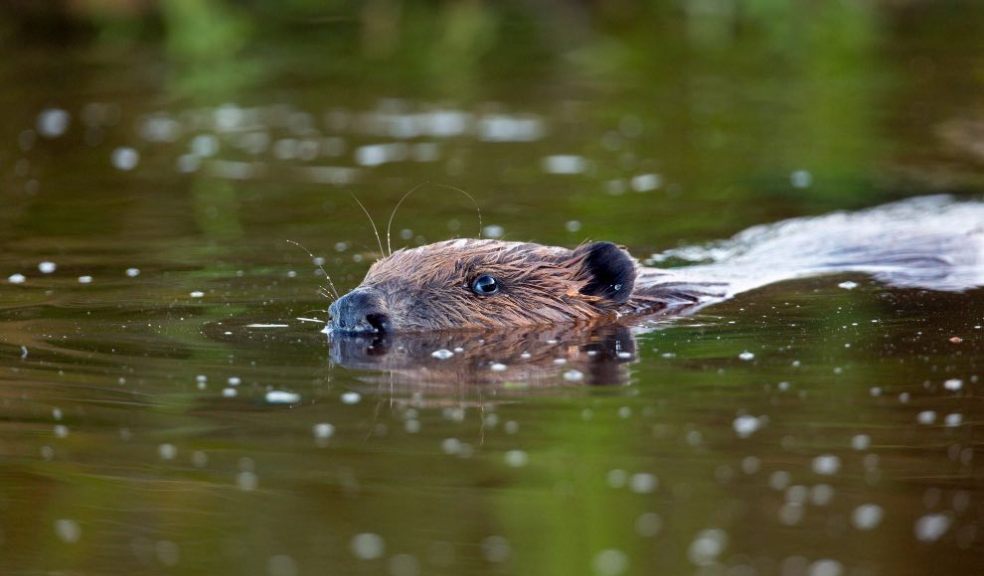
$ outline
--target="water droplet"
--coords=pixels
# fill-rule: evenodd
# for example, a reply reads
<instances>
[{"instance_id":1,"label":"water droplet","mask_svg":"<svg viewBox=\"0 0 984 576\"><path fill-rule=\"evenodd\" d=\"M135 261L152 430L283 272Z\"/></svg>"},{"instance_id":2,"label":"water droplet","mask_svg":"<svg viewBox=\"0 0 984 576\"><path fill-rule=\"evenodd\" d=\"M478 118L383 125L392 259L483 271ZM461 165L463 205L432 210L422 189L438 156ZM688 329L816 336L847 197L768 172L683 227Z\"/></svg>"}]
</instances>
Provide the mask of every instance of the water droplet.
<instances>
[{"instance_id":1,"label":"water droplet","mask_svg":"<svg viewBox=\"0 0 984 576\"><path fill-rule=\"evenodd\" d=\"M506 464L512 467L525 467L529 459L527 453L521 450L511 450L505 453L505 460Z\"/></svg>"},{"instance_id":2,"label":"water droplet","mask_svg":"<svg viewBox=\"0 0 984 576\"><path fill-rule=\"evenodd\" d=\"M852 523L858 530L872 530L880 523L884 513L883 508L875 504L863 504L854 509L852 513Z\"/></svg>"},{"instance_id":3,"label":"water droplet","mask_svg":"<svg viewBox=\"0 0 984 576\"><path fill-rule=\"evenodd\" d=\"M267 392L265 396L266 402L272 404L294 404L300 402L301 398L300 394L288 391L272 390Z\"/></svg>"},{"instance_id":4,"label":"water droplet","mask_svg":"<svg viewBox=\"0 0 984 576\"><path fill-rule=\"evenodd\" d=\"M161 459L166 460L172 460L176 456L177 452L177 448L173 444L165 443L158 446L158 452Z\"/></svg>"},{"instance_id":5,"label":"water droplet","mask_svg":"<svg viewBox=\"0 0 984 576\"><path fill-rule=\"evenodd\" d=\"M76 521L68 519L57 519L54 526L56 535L64 542L69 543L75 543L80 539L81 533L81 529L79 525Z\"/></svg>"},{"instance_id":6,"label":"water droplet","mask_svg":"<svg viewBox=\"0 0 984 576\"><path fill-rule=\"evenodd\" d=\"M357 557L364 560L371 560L380 558L383 554L385 550L385 544L382 537L373 533L361 533L354 536L350 543L350 548L353 554Z\"/></svg>"},{"instance_id":7,"label":"water droplet","mask_svg":"<svg viewBox=\"0 0 984 576\"><path fill-rule=\"evenodd\" d=\"M688 556L693 563L700 566L707 565L713 563L726 547L728 539L727 535L723 530L717 529L707 529L698 533L688 550Z\"/></svg>"},{"instance_id":8,"label":"water droplet","mask_svg":"<svg viewBox=\"0 0 984 576\"><path fill-rule=\"evenodd\" d=\"M119 147L113 150L111 157L111 162L114 167L123 171L129 171L134 169L139 162L140 157L138 152L133 147Z\"/></svg>"},{"instance_id":9,"label":"water droplet","mask_svg":"<svg viewBox=\"0 0 984 576\"><path fill-rule=\"evenodd\" d=\"M44 137L50 139L62 136L67 130L70 120L70 116L68 112L62 109L53 108L44 110L38 115L36 126L39 134Z\"/></svg>"},{"instance_id":10,"label":"water droplet","mask_svg":"<svg viewBox=\"0 0 984 576\"><path fill-rule=\"evenodd\" d=\"M943 384L945 389L949 391L956 391L960 390L963 386L963 381L959 379L947 379Z\"/></svg>"},{"instance_id":11,"label":"water droplet","mask_svg":"<svg viewBox=\"0 0 984 576\"><path fill-rule=\"evenodd\" d=\"M629 565L629 561L627 555L622 551L615 549L608 549L602 551L595 556L593 563L596 572L603 576L616 576L625 572Z\"/></svg>"},{"instance_id":12,"label":"water droplet","mask_svg":"<svg viewBox=\"0 0 984 576\"><path fill-rule=\"evenodd\" d=\"M932 542L940 539L948 530L952 522L951 518L945 514L935 513L925 515L917 520L914 527L915 536L921 541Z\"/></svg>"},{"instance_id":13,"label":"water droplet","mask_svg":"<svg viewBox=\"0 0 984 576\"><path fill-rule=\"evenodd\" d=\"M840 470L840 459L835 455L821 455L814 458L812 462L812 468L815 473L822 475L834 475Z\"/></svg>"}]
</instances>

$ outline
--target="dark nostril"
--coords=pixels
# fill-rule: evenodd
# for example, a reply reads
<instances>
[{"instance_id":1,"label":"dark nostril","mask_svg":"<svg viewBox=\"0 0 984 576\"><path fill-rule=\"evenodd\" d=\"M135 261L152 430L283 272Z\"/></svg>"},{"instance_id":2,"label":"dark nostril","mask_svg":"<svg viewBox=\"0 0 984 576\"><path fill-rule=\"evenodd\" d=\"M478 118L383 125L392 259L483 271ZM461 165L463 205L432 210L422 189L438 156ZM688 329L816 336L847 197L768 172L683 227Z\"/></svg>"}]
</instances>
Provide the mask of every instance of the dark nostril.
<instances>
[{"instance_id":1,"label":"dark nostril","mask_svg":"<svg viewBox=\"0 0 984 576\"><path fill-rule=\"evenodd\" d=\"M389 331L389 319L387 315L382 313L370 313L366 315L366 322L377 332L385 332Z\"/></svg>"}]
</instances>

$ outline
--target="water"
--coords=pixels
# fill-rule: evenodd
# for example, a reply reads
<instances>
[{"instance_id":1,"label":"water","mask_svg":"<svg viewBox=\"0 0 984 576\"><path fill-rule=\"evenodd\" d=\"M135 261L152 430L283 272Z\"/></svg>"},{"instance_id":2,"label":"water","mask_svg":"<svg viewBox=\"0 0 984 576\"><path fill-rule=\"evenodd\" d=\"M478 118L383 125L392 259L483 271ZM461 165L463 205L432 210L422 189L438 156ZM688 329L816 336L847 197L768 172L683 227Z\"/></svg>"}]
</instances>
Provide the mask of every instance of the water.
<instances>
[{"instance_id":1,"label":"water","mask_svg":"<svg viewBox=\"0 0 984 576\"><path fill-rule=\"evenodd\" d=\"M811 7L809 12L563 13L565 26L544 24L532 10L483 6L407 8L393 30L389 11L340 15L301 7L250 14L208 3L168 3L159 27L137 15L90 21L81 31L61 19L28 33L26 15L3 11L0 116L0 571L4 574L521 574L969 574L984 567L984 482L980 436L984 293L890 288L860 273L812 278L765 286L681 320L629 328L331 341L321 331L328 302L320 268L293 240L321 259L340 292L356 285L379 249L354 193L385 231L390 209L416 185L391 227L393 247L478 234L571 247L587 239L619 241L640 258L727 237L751 225L939 192L978 199L984 188L972 137L978 116L981 11L977 6ZM481 222L468 198L443 186L462 188L481 204ZM682 249L664 264L699 253Z\"/></svg>"}]
</instances>

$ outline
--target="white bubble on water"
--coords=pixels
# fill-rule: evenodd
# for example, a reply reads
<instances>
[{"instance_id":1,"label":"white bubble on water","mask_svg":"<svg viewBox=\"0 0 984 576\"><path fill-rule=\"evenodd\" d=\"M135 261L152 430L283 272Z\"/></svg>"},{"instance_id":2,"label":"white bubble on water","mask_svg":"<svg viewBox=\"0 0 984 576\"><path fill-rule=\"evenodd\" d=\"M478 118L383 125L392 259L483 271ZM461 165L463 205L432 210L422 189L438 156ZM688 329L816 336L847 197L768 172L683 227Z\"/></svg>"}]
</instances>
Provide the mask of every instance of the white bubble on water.
<instances>
[{"instance_id":1,"label":"white bubble on water","mask_svg":"<svg viewBox=\"0 0 984 576\"><path fill-rule=\"evenodd\" d=\"M389 562L389 571L392 576L418 576L420 573L420 562L415 556L404 553L393 555Z\"/></svg>"},{"instance_id":2,"label":"white bubble on water","mask_svg":"<svg viewBox=\"0 0 984 576\"><path fill-rule=\"evenodd\" d=\"M313 436L317 439L326 440L333 436L336 427L329 423L317 423L312 428Z\"/></svg>"},{"instance_id":3,"label":"white bubble on water","mask_svg":"<svg viewBox=\"0 0 984 576\"><path fill-rule=\"evenodd\" d=\"M174 566L178 564L180 560L180 550L177 544L171 541L165 540L160 540L155 545L155 550L158 561L165 566Z\"/></svg>"},{"instance_id":4,"label":"white bubble on water","mask_svg":"<svg viewBox=\"0 0 984 576\"><path fill-rule=\"evenodd\" d=\"M801 189L808 188L812 183L813 178L811 173L809 171L800 169L793 171L790 175L790 182L793 187Z\"/></svg>"},{"instance_id":5,"label":"white bubble on water","mask_svg":"<svg viewBox=\"0 0 984 576\"><path fill-rule=\"evenodd\" d=\"M493 224L485 226L482 230L482 236L486 238L497 239L502 237L505 232L503 226Z\"/></svg>"},{"instance_id":6,"label":"white bubble on water","mask_svg":"<svg viewBox=\"0 0 984 576\"><path fill-rule=\"evenodd\" d=\"M494 362L489 365L489 369L494 372L502 372L508 369L508 365L498 362Z\"/></svg>"},{"instance_id":7,"label":"white bubble on water","mask_svg":"<svg viewBox=\"0 0 984 576\"><path fill-rule=\"evenodd\" d=\"M247 470L239 473L236 480L239 488L244 491L251 491L256 489L258 485L258 476L253 472Z\"/></svg>"},{"instance_id":8,"label":"white bubble on water","mask_svg":"<svg viewBox=\"0 0 984 576\"><path fill-rule=\"evenodd\" d=\"M728 539L727 533L720 529L707 529L698 533L690 545L688 551L688 556L691 562L699 566L704 566L715 562L718 557L727 547Z\"/></svg>"},{"instance_id":9,"label":"white bubble on water","mask_svg":"<svg viewBox=\"0 0 984 576\"><path fill-rule=\"evenodd\" d=\"M56 271L57 267L56 263L49 261L43 261L38 264L38 269L41 273L46 274L50 274Z\"/></svg>"},{"instance_id":10,"label":"white bubble on water","mask_svg":"<svg viewBox=\"0 0 984 576\"><path fill-rule=\"evenodd\" d=\"M956 427L961 425L963 420L962 414L958 413L950 413L945 416L944 421L944 425L948 427Z\"/></svg>"},{"instance_id":11,"label":"white bubble on water","mask_svg":"<svg viewBox=\"0 0 984 576\"><path fill-rule=\"evenodd\" d=\"M615 549L607 549L598 553L594 558L593 565L596 573L605 576L616 576L625 572L629 565L629 561L628 557L623 551Z\"/></svg>"},{"instance_id":12,"label":"white bubble on water","mask_svg":"<svg viewBox=\"0 0 984 576\"><path fill-rule=\"evenodd\" d=\"M884 512L882 507L876 504L862 504L853 510L851 520L853 525L860 530L871 530L878 526L883 518Z\"/></svg>"},{"instance_id":13,"label":"white bubble on water","mask_svg":"<svg viewBox=\"0 0 984 576\"><path fill-rule=\"evenodd\" d=\"M290 556L281 554L270 557L267 562L267 570L268 576L297 576L298 570L296 561Z\"/></svg>"},{"instance_id":14,"label":"white bubble on water","mask_svg":"<svg viewBox=\"0 0 984 576\"><path fill-rule=\"evenodd\" d=\"M126 269L125 273L127 277L133 278L139 276L141 271L138 268L132 267Z\"/></svg>"},{"instance_id":15,"label":"white bubble on water","mask_svg":"<svg viewBox=\"0 0 984 576\"><path fill-rule=\"evenodd\" d=\"M922 424L929 425L934 423L936 419L936 412L931 410L926 410L918 413L916 418L918 423Z\"/></svg>"},{"instance_id":16,"label":"white bubble on water","mask_svg":"<svg viewBox=\"0 0 984 576\"><path fill-rule=\"evenodd\" d=\"M450 358L454 356L454 352L450 350L446 349L439 349L432 352L431 356L439 360L445 360Z\"/></svg>"},{"instance_id":17,"label":"white bubble on water","mask_svg":"<svg viewBox=\"0 0 984 576\"><path fill-rule=\"evenodd\" d=\"M825 506L829 504L834 497L835 491L833 487L827 484L816 484L810 491L810 501L816 506Z\"/></svg>"},{"instance_id":18,"label":"white bubble on water","mask_svg":"<svg viewBox=\"0 0 984 576\"><path fill-rule=\"evenodd\" d=\"M849 290L859 287L857 283L852 281L845 281L838 284L838 287Z\"/></svg>"},{"instance_id":19,"label":"white bubble on water","mask_svg":"<svg viewBox=\"0 0 984 576\"><path fill-rule=\"evenodd\" d=\"M761 461L758 457L752 456L748 456L743 458L741 464L741 468L744 473L749 475L754 474L759 470L761 465Z\"/></svg>"},{"instance_id":20,"label":"white bubble on water","mask_svg":"<svg viewBox=\"0 0 984 576\"><path fill-rule=\"evenodd\" d=\"M741 438L746 438L750 436L761 428L761 422L759 418L748 415L737 416L733 422L732 426L736 434Z\"/></svg>"},{"instance_id":21,"label":"white bubble on water","mask_svg":"<svg viewBox=\"0 0 984 576\"><path fill-rule=\"evenodd\" d=\"M584 379L584 375L581 371L574 369L564 371L563 375L563 379L568 382L579 382Z\"/></svg>"},{"instance_id":22,"label":"white bubble on water","mask_svg":"<svg viewBox=\"0 0 984 576\"><path fill-rule=\"evenodd\" d=\"M832 559L819 559L810 564L807 570L807 576L841 576L843 573L843 567L841 563Z\"/></svg>"},{"instance_id":23,"label":"white bubble on water","mask_svg":"<svg viewBox=\"0 0 984 576\"><path fill-rule=\"evenodd\" d=\"M742 352L738 355L738 358L744 361L750 361L754 359L755 358L755 354L747 350Z\"/></svg>"},{"instance_id":24,"label":"white bubble on water","mask_svg":"<svg viewBox=\"0 0 984 576\"><path fill-rule=\"evenodd\" d=\"M511 450L506 452L504 458L507 465L516 468L526 466L529 460L528 454L521 450Z\"/></svg>"},{"instance_id":25,"label":"white bubble on water","mask_svg":"<svg viewBox=\"0 0 984 576\"><path fill-rule=\"evenodd\" d=\"M10 275L7 279L9 283L14 284L23 284L26 280L26 276L19 273L15 273Z\"/></svg>"},{"instance_id":26,"label":"white bubble on water","mask_svg":"<svg viewBox=\"0 0 984 576\"><path fill-rule=\"evenodd\" d=\"M914 526L914 532L917 539L926 542L931 542L939 540L948 530L952 522L951 516L940 513L932 513L921 517L917 520Z\"/></svg>"},{"instance_id":27,"label":"white bubble on water","mask_svg":"<svg viewBox=\"0 0 984 576\"><path fill-rule=\"evenodd\" d=\"M662 184L662 179L660 175L652 173L648 174L643 174L632 177L630 181L630 187L637 192L648 192L658 189Z\"/></svg>"},{"instance_id":28,"label":"white bubble on water","mask_svg":"<svg viewBox=\"0 0 984 576\"><path fill-rule=\"evenodd\" d=\"M812 462L812 468L815 473L822 475L834 475L839 471L841 464L840 458L835 455L826 454L815 457Z\"/></svg>"},{"instance_id":29,"label":"white bubble on water","mask_svg":"<svg viewBox=\"0 0 984 576\"><path fill-rule=\"evenodd\" d=\"M381 558L385 550L385 543L382 537L377 534L367 532L358 534L353 537L350 543L350 548L353 554L357 557L364 560L371 560Z\"/></svg>"},{"instance_id":30,"label":"white bubble on water","mask_svg":"<svg viewBox=\"0 0 984 576\"><path fill-rule=\"evenodd\" d=\"M778 512L778 518L780 523L787 526L791 526L799 524L802 520L805 510L803 504L796 502L788 502L782 505Z\"/></svg>"},{"instance_id":31,"label":"white bubble on water","mask_svg":"<svg viewBox=\"0 0 984 576\"><path fill-rule=\"evenodd\" d=\"M869 436L865 434L858 434L853 437L851 443L852 448L859 451L866 450L870 447L871 440Z\"/></svg>"},{"instance_id":32,"label":"white bubble on water","mask_svg":"<svg viewBox=\"0 0 984 576\"><path fill-rule=\"evenodd\" d=\"M621 488L625 486L628 479L628 475L626 471L621 469L613 469L608 472L606 477L608 485L613 488Z\"/></svg>"},{"instance_id":33,"label":"white bubble on water","mask_svg":"<svg viewBox=\"0 0 984 576\"><path fill-rule=\"evenodd\" d=\"M266 402L272 404L294 404L301 401L301 395L293 392L278 390L271 390L266 393L265 398Z\"/></svg>"},{"instance_id":34,"label":"white bubble on water","mask_svg":"<svg viewBox=\"0 0 984 576\"><path fill-rule=\"evenodd\" d=\"M77 280L81 284L88 284L92 283L93 279L93 277L89 275L82 275L84 276L79 276Z\"/></svg>"},{"instance_id":35,"label":"white bubble on water","mask_svg":"<svg viewBox=\"0 0 984 576\"><path fill-rule=\"evenodd\" d=\"M224 388L222 391L222 396L226 398L232 398L237 396L238 392L236 388L230 388Z\"/></svg>"},{"instance_id":36,"label":"white bubble on water","mask_svg":"<svg viewBox=\"0 0 984 576\"><path fill-rule=\"evenodd\" d=\"M111 162L114 167L123 171L128 171L132 170L138 165L140 157L138 151L131 147L119 147L114 149L111 155Z\"/></svg>"},{"instance_id":37,"label":"white bubble on water","mask_svg":"<svg viewBox=\"0 0 984 576\"><path fill-rule=\"evenodd\" d=\"M784 490L789 484L791 480L791 477L789 473L785 471L780 470L774 472L770 475L769 482L770 487L775 490Z\"/></svg>"},{"instance_id":38,"label":"white bubble on water","mask_svg":"<svg viewBox=\"0 0 984 576\"><path fill-rule=\"evenodd\" d=\"M177 448L173 444L165 443L158 446L158 453L161 459L166 460L172 460L176 456L177 452Z\"/></svg>"},{"instance_id":39,"label":"white bubble on water","mask_svg":"<svg viewBox=\"0 0 984 576\"><path fill-rule=\"evenodd\" d=\"M59 424L55 426L53 430L56 437L60 438L64 438L68 436L69 430L67 426Z\"/></svg>"},{"instance_id":40,"label":"white bubble on water","mask_svg":"<svg viewBox=\"0 0 984 576\"><path fill-rule=\"evenodd\" d=\"M484 556L488 562L501 563L509 559L511 555L511 548L507 540L503 537L494 535L486 538L482 541L481 546Z\"/></svg>"},{"instance_id":41,"label":"white bubble on water","mask_svg":"<svg viewBox=\"0 0 984 576\"><path fill-rule=\"evenodd\" d=\"M56 138L61 136L67 131L70 121L70 116L68 112L62 109L56 108L50 108L41 111L37 119L36 125L38 133L45 138Z\"/></svg>"},{"instance_id":42,"label":"white bubble on water","mask_svg":"<svg viewBox=\"0 0 984 576\"><path fill-rule=\"evenodd\" d=\"M582 223L577 220L570 220L565 223L565 228L567 231L572 233L577 232L582 229Z\"/></svg>"},{"instance_id":43,"label":"white bubble on water","mask_svg":"<svg viewBox=\"0 0 984 576\"><path fill-rule=\"evenodd\" d=\"M639 516L635 523L635 528L638 535L645 537L653 537L657 535L662 528L662 519L656 512L647 512Z\"/></svg>"},{"instance_id":44,"label":"white bubble on water","mask_svg":"<svg viewBox=\"0 0 984 576\"><path fill-rule=\"evenodd\" d=\"M787 503L802 504L806 501L808 494L808 489L802 485L795 485L788 487L785 493L785 498Z\"/></svg>"},{"instance_id":45,"label":"white bubble on water","mask_svg":"<svg viewBox=\"0 0 984 576\"><path fill-rule=\"evenodd\" d=\"M204 468L208 463L208 456L206 452L199 450L192 452L191 461L194 466L198 468Z\"/></svg>"},{"instance_id":46,"label":"white bubble on water","mask_svg":"<svg viewBox=\"0 0 984 576\"><path fill-rule=\"evenodd\" d=\"M643 494L654 492L658 488L659 484L658 478L654 474L648 473L637 473L632 476L629 484L632 491L636 493Z\"/></svg>"},{"instance_id":47,"label":"white bubble on water","mask_svg":"<svg viewBox=\"0 0 984 576\"><path fill-rule=\"evenodd\" d=\"M441 446L443 452L449 455L453 455L458 453L461 450L462 444L457 438L447 438L442 441Z\"/></svg>"},{"instance_id":48,"label":"white bubble on water","mask_svg":"<svg viewBox=\"0 0 984 576\"><path fill-rule=\"evenodd\" d=\"M217 139L214 135L208 134L201 134L196 136L191 140L190 147L193 154L200 157L209 157L214 155L218 152L219 144Z\"/></svg>"},{"instance_id":49,"label":"white bubble on water","mask_svg":"<svg viewBox=\"0 0 984 576\"><path fill-rule=\"evenodd\" d=\"M197 298L195 299L203 298L205 294L204 293L203 291L193 291L188 294L192 298Z\"/></svg>"},{"instance_id":50,"label":"white bubble on water","mask_svg":"<svg viewBox=\"0 0 984 576\"><path fill-rule=\"evenodd\" d=\"M954 379L956 378L944 381L943 385L946 390L951 391L959 391L963 386L963 381L960 379Z\"/></svg>"},{"instance_id":51,"label":"white bubble on water","mask_svg":"<svg viewBox=\"0 0 984 576\"><path fill-rule=\"evenodd\" d=\"M57 519L54 525L55 532L59 539L67 543L75 543L81 538L81 529L79 524L75 520L67 519Z\"/></svg>"},{"instance_id":52,"label":"white bubble on water","mask_svg":"<svg viewBox=\"0 0 984 576\"><path fill-rule=\"evenodd\" d=\"M361 400L361 395L357 392L349 391L342 394L340 398L342 402L347 405L353 405L358 404Z\"/></svg>"},{"instance_id":53,"label":"white bubble on water","mask_svg":"<svg viewBox=\"0 0 984 576\"><path fill-rule=\"evenodd\" d=\"M201 157L194 154L183 154L176 159L176 166L178 171L184 174L189 174L198 171L201 165Z\"/></svg>"}]
</instances>

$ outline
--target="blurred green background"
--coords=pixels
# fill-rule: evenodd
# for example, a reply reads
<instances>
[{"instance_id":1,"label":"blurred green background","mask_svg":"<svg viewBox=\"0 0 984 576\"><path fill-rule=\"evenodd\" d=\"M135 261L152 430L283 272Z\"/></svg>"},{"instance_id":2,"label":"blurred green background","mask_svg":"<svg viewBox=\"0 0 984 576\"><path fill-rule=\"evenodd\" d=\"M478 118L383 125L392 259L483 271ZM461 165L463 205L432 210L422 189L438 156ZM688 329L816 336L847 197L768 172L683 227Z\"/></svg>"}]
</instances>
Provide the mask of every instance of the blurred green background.
<instances>
[{"instance_id":1,"label":"blurred green background","mask_svg":"<svg viewBox=\"0 0 984 576\"><path fill-rule=\"evenodd\" d=\"M394 247L478 233L475 209L452 185L476 197L488 235L570 246L591 238L620 242L641 258L662 249L724 238L750 225L938 192L977 198L984 189L984 3L970 0L782 1L778 0L598 1L5 0L0 9L0 574L389 574L664 574L822 576L971 574L982 565L981 403L973 400L982 364L982 296L885 289L863 278L852 292L825 278L776 285L638 336L622 387L569 387L558 364L546 386L498 391L460 381L421 397L379 374L330 364L321 326L298 318L326 316L320 276L291 239L322 256L340 291L356 285L379 250L354 193L382 225L402 195L420 185L393 224ZM876 503L885 520L869 531L852 523L856 509ZM762 417L760 431L745 439L735 434L739 416ZM284 406L265 400L271 389L296 393L303 400ZM916 530L923 518L948 524L936 540ZM815 457L835 455L841 466L834 474L818 473ZM250 323L286 323L284 331L249 329ZM955 377L964 387L954 394L940 384ZM316 436L323 423L334 426L331 439Z\"/></svg>"}]
</instances>

